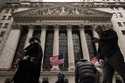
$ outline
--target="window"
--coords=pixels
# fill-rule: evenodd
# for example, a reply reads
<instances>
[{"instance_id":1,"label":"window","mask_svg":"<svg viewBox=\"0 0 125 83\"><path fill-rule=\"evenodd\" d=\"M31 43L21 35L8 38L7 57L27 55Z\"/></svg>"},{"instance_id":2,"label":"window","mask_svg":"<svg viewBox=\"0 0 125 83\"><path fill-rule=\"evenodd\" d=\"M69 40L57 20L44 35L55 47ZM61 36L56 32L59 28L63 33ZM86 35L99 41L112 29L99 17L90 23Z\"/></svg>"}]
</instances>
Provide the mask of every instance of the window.
<instances>
[{"instance_id":1,"label":"window","mask_svg":"<svg viewBox=\"0 0 125 83\"><path fill-rule=\"evenodd\" d=\"M5 23L5 24L3 28L7 28L8 27L8 23Z\"/></svg>"},{"instance_id":2,"label":"window","mask_svg":"<svg viewBox=\"0 0 125 83\"><path fill-rule=\"evenodd\" d=\"M64 71L64 70L68 70L68 49L67 36L66 30L62 29L61 29L59 33L59 59L63 59L62 58L64 59L64 64L59 65L60 69ZM64 27L66 27L65 25Z\"/></svg>"},{"instance_id":3,"label":"window","mask_svg":"<svg viewBox=\"0 0 125 83\"><path fill-rule=\"evenodd\" d=\"M9 15L8 20L11 20L11 16L10 17Z\"/></svg>"},{"instance_id":4,"label":"window","mask_svg":"<svg viewBox=\"0 0 125 83\"><path fill-rule=\"evenodd\" d=\"M121 27L122 27L122 23L120 22L118 22L118 26Z\"/></svg>"},{"instance_id":5,"label":"window","mask_svg":"<svg viewBox=\"0 0 125 83\"><path fill-rule=\"evenodd\" d=\"M0 36L1 37L3 37L5 33L5 31L1 31Z\"/></svg>"},{"instance_id":6,"label":"window","mask_svg":"<svg viewBox=\"0 0 125 83\"><path fill-rule=\"evenodd\" d=\"M3 16L1 20L6 20L6 16Z\"/></svg>"},{"instance_id":7,"label":"window","mask_svg":"<svg viewBox=\"0 0 125 83\"><path fill-rule=\"evenodd\" d=\"M53 43L54 35L54 31L52 30L47 30L46 34L46 38L45 49L44 54L45 52L44 56L43 65L43 69L44 71L48 71L51 70L52 67L50 61L50 57L53 56Z\"/></svg>"}]
</instances>

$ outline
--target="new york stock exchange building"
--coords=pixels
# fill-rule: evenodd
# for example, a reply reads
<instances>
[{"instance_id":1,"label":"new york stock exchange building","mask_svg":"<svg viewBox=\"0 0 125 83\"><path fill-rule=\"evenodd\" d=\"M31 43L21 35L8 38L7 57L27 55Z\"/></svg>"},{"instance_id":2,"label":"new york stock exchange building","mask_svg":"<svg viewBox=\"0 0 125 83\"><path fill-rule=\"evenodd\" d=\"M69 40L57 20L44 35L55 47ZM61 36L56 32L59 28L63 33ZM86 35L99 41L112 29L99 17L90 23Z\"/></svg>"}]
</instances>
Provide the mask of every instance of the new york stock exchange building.
<instances>
[{"instance_id":1,"label":"new york stock exchange building","mask_svg":"<svg viewBox=\"0 0 125 83\"><path fill-rule=\"evenodd\" d=\"M106 26L107 28L111 27L116 31L119 38L119 45L124 56L125 58L125 8L125 0L103 0L99 2L94 1L86 2L87 1L79 2L35 2L25 1L11 2L7 2L0 10L0 83L4 83L4 81L8 78L12 78L16 70L16 66L18 62L18 60L24 56L23 51L23 50L29 43L28 44L29 39L33 36L39 37L41 41L42 50L44 55L42 59L41 71L41 75L40 80L42 80L42 78L47 77L51 83L55 83L57 79L57 74L59 71L63 71L63 72L68 79L69 83L75 83L75 77L74 73L76 61L82 58L89 60L94 56L97 54L98 45L97 44L92 42L92 41L94 37L98 37L98 35L95 31L95 28L101 25L102 26ZM64 63L59 65L52 65L49 58L53 56L58 56L59 59L64 59Z\"/></svg>"}]
</instances>

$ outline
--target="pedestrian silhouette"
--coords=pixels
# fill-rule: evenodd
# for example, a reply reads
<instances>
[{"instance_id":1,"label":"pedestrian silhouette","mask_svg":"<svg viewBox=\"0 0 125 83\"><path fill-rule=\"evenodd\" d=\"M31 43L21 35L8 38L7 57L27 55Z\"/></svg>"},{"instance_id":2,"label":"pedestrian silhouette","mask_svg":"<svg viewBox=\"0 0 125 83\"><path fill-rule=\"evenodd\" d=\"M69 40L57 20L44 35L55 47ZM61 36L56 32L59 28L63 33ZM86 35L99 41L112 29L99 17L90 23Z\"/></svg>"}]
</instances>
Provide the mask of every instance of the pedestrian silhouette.
<instances>
[{"instance_id":1,"label":"pedestrian silhouette","mask_svg":"<svg viewBox=\"0 0 125 83\"><path fill-rule=\"evenodd\" d=\"M39 79L41 67L42 53L42 49L40 45L40 40L36 37L32 37L29 41L30 45L28 46L24 49L25 55L23 59L23 60L20 61L18 65L19 65L17 69L17 71L13 79L14 81L14 83L39 83Z\"/></svg>"},{"instance_id":2,"label":"pedestrian silhouette","mask_svg":"<svg viewBox=\"0 0 125 83\"><path fill-rule=\"evenodd\" d=\"M99 47L98 51L98 55L99 61L101 61L102 64L103 62L103 70L104 76L103 83L112 83L112 79L114 71L116 71L123 77L124 83L125 83L125 66L124 59L118 44L118 37L116 32L110 27L103 26L99 26L95 29L96 31L99 35L100 39L98 39Z\"/></svg>"}]
</instances>

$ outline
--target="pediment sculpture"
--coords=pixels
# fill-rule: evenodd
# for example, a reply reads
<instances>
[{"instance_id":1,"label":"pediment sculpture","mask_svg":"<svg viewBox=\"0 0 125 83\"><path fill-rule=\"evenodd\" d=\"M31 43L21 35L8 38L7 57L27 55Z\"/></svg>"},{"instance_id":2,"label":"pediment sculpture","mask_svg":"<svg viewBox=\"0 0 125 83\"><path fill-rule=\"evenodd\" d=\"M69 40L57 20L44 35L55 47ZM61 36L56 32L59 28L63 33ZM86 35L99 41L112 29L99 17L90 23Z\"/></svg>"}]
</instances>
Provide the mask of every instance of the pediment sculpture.
<instances>
[{"instance_id":1,"label":"pediment sculpture","mask_svg":"<svg viewBox=\"0 0 125 83\"><path fill-rule=\"evenodd\" d=\"M15 13L14 16L17 17L38 17L43 16L41 17L46 16L89 16L87 15L92 16L106 16L111 14L108 13L99 11L91 9L85 9L78 7L74 7L62 6L58 6L60 7L45 8L31 9L24 11Z\"/></svg>"}]
</instances>

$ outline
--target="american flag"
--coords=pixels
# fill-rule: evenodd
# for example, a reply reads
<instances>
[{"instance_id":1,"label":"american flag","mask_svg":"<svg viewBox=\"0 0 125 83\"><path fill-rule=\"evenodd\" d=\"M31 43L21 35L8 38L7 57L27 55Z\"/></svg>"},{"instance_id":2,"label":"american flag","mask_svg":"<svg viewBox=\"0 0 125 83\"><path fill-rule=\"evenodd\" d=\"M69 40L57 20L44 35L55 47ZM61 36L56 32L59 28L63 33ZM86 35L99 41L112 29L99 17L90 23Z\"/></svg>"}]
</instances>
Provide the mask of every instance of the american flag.
<instances>
[{"instance_id":1,"label":"american flag","mask_svg":"<svg viewBox=\"0 0 125 83\"><path fill-rule=\"evenodd\" d=\"M55 65L64 64L64 59L59 59L58 56L52 56L51 58L50 56L50 61L52 65Z\"/></svg>"}]
</instances>

